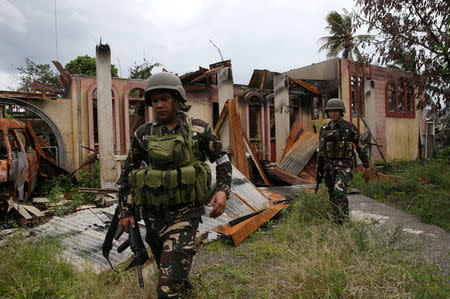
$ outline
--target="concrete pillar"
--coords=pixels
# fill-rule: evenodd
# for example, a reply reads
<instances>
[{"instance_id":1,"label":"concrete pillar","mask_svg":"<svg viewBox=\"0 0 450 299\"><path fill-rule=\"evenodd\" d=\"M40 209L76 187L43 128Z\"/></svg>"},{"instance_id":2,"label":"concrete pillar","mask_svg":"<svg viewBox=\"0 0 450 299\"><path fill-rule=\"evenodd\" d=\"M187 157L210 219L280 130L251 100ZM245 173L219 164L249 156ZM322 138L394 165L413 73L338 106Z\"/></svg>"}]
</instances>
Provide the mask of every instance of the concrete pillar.
<instances>
[{"instance_id":1,"label":"concrete pillar","mask_svg":"<svg viewBox=\"0 0 450 299\"><path fill-rule=\"evenodd\" d=\"M219 109L219 116L222 111L227 101L233 99L234 95L233 82L232 71L231 67L225 67L219 71L217 77L218 87ZM224 149L227 153L231 153L230 134L230 125L229 120L226 120L222 127L221 132L217 132L217 134L220 134L220 139L222 143Z\"/></svg>"},{"instance_id":2,"label":"concrete pillar","mask_svg":"<svg viewBox=\"0 0 450 299\"><path fill-rule=\"evenodd\" d=\"M117 171L116 162L113 157L114 151L114 134L113 129L114 127L112 115L112 91L111 68L111 54L109 46L106 44L99 44L96 48L96 62L97 84L97 100L98 128L100 179L100 188L113 188L117 178Z\"/></svg>"},{"instance_id":3,"label":"concrete pillar","mask_svg":"<svg viewBox=\"0 0 450 299\"><path fill-rule=\"evenodd\" d=\"M374 139L376 138L376 130L375 126L376 122L375 90L374 81L372 80L366 80L364 83L364 92L365 90L364 99L364 106L365 116L364 118L369 127L370 131L372 134ZM377 150L375 146L371 145L368 149L370 161L374 163L376 158L376 154ZM372 138L371 142L373 143L376 142ZM364 129L367 130L367 128Z\"/></svg>"},{"instance_id":4,"label":"concrete pillar","mask_svg":"<svg viewBox=\"0 0 450 299\"><path fill-rule=\"evenodd\" d=\"M288 139L290 131L289 112L289 84L288 77L284 75L279 75L274 77L274 102L275 124L276 150L276 163L278 164L280 161L285 148L287 137Z\"/></svg>"}]
</instances>

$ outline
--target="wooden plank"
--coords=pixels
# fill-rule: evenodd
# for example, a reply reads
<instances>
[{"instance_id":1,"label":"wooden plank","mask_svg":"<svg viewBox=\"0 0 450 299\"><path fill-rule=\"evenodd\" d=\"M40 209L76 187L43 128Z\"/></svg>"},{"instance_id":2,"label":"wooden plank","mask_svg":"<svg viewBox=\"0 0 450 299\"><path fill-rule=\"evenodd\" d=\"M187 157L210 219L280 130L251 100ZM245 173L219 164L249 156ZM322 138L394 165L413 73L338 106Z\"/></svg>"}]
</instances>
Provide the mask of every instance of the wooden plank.
<instances>
[{"instance_id":1,"label":"wooden plank","mask_svg":"<svg viewBox=\"0 0 450 299\"><path fill-rule=\"evenodd\" d=\"M214 129L217 134L220 134L220 131L224 123L228 116L228 107L227 102L221 112L221 113Z\"/></svg>"},{"instance_id":2,"label":"wooden plank","mask_svg":"<svg viewBox=\"0 0 450 299\"><path fill-rule=\"evenodd\" d=\"M23 206L24 205L16 204L15 203L15 207L18 212L26 219L29 220L33 218L27 211Z\"/></svg>"},{"instance_id":3,"label":"wooden plank","mask_svg":"<svg viewBox=\"0 0 450 299\"><path fill-rule=\"evenodd\" d=\"M298 79L294 79L295 83L316 94L319 95L319 93L318 88L309 84L308 83Z\"/></svg>"},{"instance_id":4,"label":"wooden plank","mask_svg":"<svg viewBox=\"0 0 450 299\"><path fill-rule=\"evenodd\" d=\"M239 116L237 110L237 96L232 101L227 102L230 122L230 131L233 154L233 159L235 167L248 179L250 179L249 169L247 160L245 156L245 151L242 132L242 128Z\"/></svg>"},{"instance_id":5,"label":"wooden plank","mask_svg":"<svg viewBox=\"0 0 450 299\"><path fill-rule=\"evenodd\" d=\"M286 208L289 206L283 203L276 205L272 206L264 210L260 213L233 226L230 226L230 224L221 225L213 229L217 233L228 235L232 237L235 246L237 246L244 240L252 233L258 229L259 227L272 218L281 210Z\"/></svg>"},{"instance_id":6,"label":"wooden plank","mask_svg":"<svg viewBox=\"0 0 450 299\"><path fill-rule=\"evenodd\" d=\"M26 205L20 205L28 211L35 215L39 217L44 217L45 215L45 214L35 207L34 206Z\"/></svg>"},{"instance_id":7,"label":"wooden plank","mask_svg":"<svg viewBox=\"0 0 450 299\"><path fill-rule=\"evenodd\" d=\"M267 186L271 186L271 184L267 178L260 163L254 150L252 145L244 132L242 132L243 138L244 136L244 141L247 148L251 155L252 159L256 166L260 175Z\"/></svg>"}]
</instances>

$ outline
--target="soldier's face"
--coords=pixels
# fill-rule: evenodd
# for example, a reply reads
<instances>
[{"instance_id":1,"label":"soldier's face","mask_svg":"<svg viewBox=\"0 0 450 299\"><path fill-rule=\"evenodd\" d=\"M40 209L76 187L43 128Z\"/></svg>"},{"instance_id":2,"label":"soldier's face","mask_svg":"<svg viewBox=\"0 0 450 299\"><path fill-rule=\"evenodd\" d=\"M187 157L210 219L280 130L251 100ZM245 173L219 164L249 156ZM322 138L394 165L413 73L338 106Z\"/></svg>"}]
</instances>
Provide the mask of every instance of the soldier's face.
<instances>
[{"instance_id":1,"label":"soldier's face","mask_svg":"<svg viewBox=\"0 0 450 299\"><path fill-rule=\"evenodd\" d=\"M176 112L174 108L174 101L173 97L171 93L167 91L153 91L151 94L151 100L152 106L155 111L156 117L163 122L168 122L172 121L176 119Z\"/></svg>"},{"instance_id":2,"label":"soldier's face","mask_svg":"<svg viewBox=\"0 0 450 299\"><path fill-rule=\"evenodd\" d=\"M329 109L328 114L332 122L336 122L339 119L341 112L340 110L330 110Z\"/></svg>"}]
</instances>

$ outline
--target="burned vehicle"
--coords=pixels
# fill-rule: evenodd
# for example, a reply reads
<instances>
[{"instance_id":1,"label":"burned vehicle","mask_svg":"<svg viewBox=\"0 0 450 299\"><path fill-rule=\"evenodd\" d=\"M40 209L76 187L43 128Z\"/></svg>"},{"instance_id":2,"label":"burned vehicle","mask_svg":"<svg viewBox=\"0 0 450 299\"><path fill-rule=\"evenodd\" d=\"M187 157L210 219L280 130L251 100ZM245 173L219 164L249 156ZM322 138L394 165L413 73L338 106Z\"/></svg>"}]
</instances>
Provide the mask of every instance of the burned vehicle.
<instances>
[{"instance_id":1,"label":"burned vehicle","mask_svg":"<svg viewBox=\"0 0 450 299\"><path fill-rule=\"evenodd\" d=\"M26 200L37 186L38 175L39 171L39 152L40 148L33 130L29 124L27 126L24 122L4 118L0 118L0 208L7 208L7 202L10 197L14 197L21 201Z\"/></svg>"}]
</instances>

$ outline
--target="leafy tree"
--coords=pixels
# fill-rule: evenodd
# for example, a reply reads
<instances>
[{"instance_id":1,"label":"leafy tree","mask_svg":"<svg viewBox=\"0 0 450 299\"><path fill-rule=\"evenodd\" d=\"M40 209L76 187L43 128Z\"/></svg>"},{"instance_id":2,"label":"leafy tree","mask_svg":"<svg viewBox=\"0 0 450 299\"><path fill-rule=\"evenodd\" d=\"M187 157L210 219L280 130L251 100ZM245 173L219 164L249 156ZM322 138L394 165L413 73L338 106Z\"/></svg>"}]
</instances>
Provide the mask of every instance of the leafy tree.
<instances>
[{"instance_id":1,"label":"leafy tree","mask_svg":"<svg viewBox=\"0 0 450 299\"><path fill-rule=\"evenodd\" d=\"M51 86L57 88L62 88L57 78L57 74L52 70L50 64L39 64L35 62L28 56L25 60L25 65L17 67L16 69L19 73L19 84L18 91L24 91L28 92L32 90L28 87L35 81L37 81L46 85Z\"/></svg>"},{"instance_id":2,"label":"leafy tree","mask_svg":"<svg viewBox=\"0 0 450 299\"><path fill-rule=\"evenodd\" d=\"M65 69L68 71L72 74L84 75L91 76L96 76L96 59L97 58L86 55L84 56L79 56L65 65ZM112 65L111 63L111 76L114 77L118 77L118 70L113 63Z\"/></svg>"},{"instance_id":3,"label":"leafy tree","mask_svg":"<svg viewBox=\"0 0 450 299\"><path fill-rule=\"evenodd\" d=\"M409 51L404 51L402 55L395 59L392 64L387 64L386 66L393 69L410 72L414 72L416 71L415 67L416 67L414 63L411 61L413 60L412 55Z\"/></svg>"},{"instance_id":4,"label":"leafy tree","mask_svg":"<svg viewBox=\"0 0 450 299\"><path fill-rule=\"evenodd\" d=\"M129 74L130 72L129 78L132 79L148 79L151 75L152 70L156 67L161 66L161 64L157 62L156 63L152 63L144 57L144 62L138 66L136 62L135 62L133 66L129 68Z\"/></svg>"},{"instance_id":5,"label":"leafy tree","mask_svg":"<svg viewBox=\"0 0 450 299\"><path fill-rule=\"evenodd\" d=\"M319 42L324 43L319 49L319 51L327 50L327 58L338 57L341 52L342 54L342 58L354 60L353 54L355 54L357 59L360 61L364 61L365 59L357 47L362 41L370 41L373 37L370 35L354 35L354 30L351 17L345 9L343 14L333 11L328 14L326 18L328 25L326 27L329 31L331 35L319 38Z\"/></svg>"},{"instance_id":6,"label":"leafy tree","mask_svg":"<svg viewBox=\"0 0 450 299\"><path fill-rule=\"evenodd\" d=\"M407 59L407 64L413 71L413 81L418 90L416 94L420 95L426 90L436 99L443 99L448 106L450 94L449 82L450 78L450 37L450 1L444 0L355 0L356 6L360 9L354 13L354 23L356 27L367 26L369 32L374 32L378 39L365 43L374 45L376 51L371 58L382 64L395 63ZM420 106L431 103L421 101ZM406 50L408 55L403 55Z\"/></svg>"}]
</instances>

